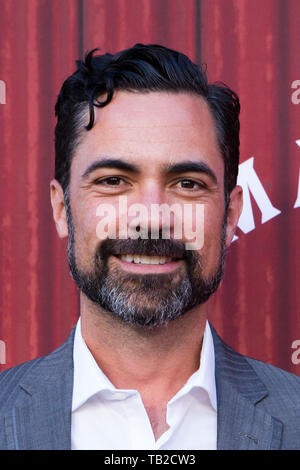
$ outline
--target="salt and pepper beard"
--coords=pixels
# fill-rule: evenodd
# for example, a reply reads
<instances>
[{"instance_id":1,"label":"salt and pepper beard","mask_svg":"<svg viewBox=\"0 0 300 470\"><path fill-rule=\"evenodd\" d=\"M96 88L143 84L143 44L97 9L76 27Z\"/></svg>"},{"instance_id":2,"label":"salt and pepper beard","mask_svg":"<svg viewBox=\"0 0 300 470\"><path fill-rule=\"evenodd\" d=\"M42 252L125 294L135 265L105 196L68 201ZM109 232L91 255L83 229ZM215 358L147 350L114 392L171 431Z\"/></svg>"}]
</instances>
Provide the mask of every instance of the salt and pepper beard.
<instances>
[{"instance_id":1,"label":"salt and pepper beard","mask_svg":"<svg viewBox=\"0 0 300 470\"><path fill-rule=\"evenodd\" d=\"M176 319L192 308L207 301L219 286L223 275L226 249L225 242L227 215L227 209L224 216L220 239L220 249L218 265L214 273L207 280L202 273L202 256L194 250L185 251L183 256L184 262L175 273L145 274L138 274L121 271L116 265L108 266L108 259L110 255L116 253L116 246L125 253L137 253L147 255L158 253L168 256L180 250L184 244L175 240L156 239L140 240L116 240L108 239L100 242L95 254L94 265L90 272L84 271L78 267L75 257L75 229L72 219L68 188L65 192L65 203L68 227L68 260L71 274L78 288L93 302L116 318L131 325L148 326L158 326Z\"/></svg>"}]
</instances>

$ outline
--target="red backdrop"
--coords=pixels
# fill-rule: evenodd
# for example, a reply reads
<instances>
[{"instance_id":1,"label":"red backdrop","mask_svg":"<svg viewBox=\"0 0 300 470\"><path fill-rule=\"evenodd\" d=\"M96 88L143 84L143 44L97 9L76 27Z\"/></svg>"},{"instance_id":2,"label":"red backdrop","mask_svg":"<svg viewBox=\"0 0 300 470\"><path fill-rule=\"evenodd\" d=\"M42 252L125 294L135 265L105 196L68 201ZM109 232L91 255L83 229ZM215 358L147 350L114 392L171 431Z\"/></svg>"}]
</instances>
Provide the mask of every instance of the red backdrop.
<instances>
[{"instance_id":1,"label":"red backdrop","mask_svg":"<svg viewBox=\"0 0 300 470\"><path fill-rule=\"evenodd\" d=\"M300 339L299 308L299 236L300 96L300 1L293 0L63 0L0 0L0 110L1 126L0 217L1 237L0 254L0 370L49 352L64 340L78 317L78 293L69 275L66 257L66 244L58 239L52 218L49 196L49 182L53 175L54 161L53 131L54 127L54 103L63 80L74 71L75 60L88 50L98 46L103 52L115 52L138 43L159 43L186 53L196 62L206 63L209 81L223 81L238 92L242 103L241 122L241 176L249 203L242 225L228 255L225 278L216 296L211 321L226 341L241 352L276 365L300 375L300 365L291 344Z\"/></svg>"}]
</instances>

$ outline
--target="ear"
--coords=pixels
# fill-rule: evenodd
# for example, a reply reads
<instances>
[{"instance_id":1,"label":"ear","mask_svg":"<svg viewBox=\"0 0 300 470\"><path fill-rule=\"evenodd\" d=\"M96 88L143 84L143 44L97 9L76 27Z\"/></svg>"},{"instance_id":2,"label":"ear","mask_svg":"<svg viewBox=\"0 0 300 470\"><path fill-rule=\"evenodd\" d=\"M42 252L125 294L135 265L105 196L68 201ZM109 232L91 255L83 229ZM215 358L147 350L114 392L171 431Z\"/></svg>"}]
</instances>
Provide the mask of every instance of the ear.
<instances>
[{"instance_id":1,"label":"ear","mask_svg":"<svg viewBox=\"0 0 300 470\"><path fill-rule=\"evenodd\" d=\"M228 210L227 222L226 235L226 247L228 248L230 245L234 236L238 222L240 216L242 211L243 205L243 192L241 186L235 186L230 195L230 200Z\"/></svg>"},{"instance_id":2,"label":"ear","mask_svg":"<svg viewBox=\"0 0 300 470\"><path fill-rule=\"evenodd\" d=\"M68 236L68 228L66 212L64 200L64 195L63 190L59 182L54 178L50 183L50 195L54 221L55 221L58 234L60 238L64 238Z\"/></svg>"}]
</instances>

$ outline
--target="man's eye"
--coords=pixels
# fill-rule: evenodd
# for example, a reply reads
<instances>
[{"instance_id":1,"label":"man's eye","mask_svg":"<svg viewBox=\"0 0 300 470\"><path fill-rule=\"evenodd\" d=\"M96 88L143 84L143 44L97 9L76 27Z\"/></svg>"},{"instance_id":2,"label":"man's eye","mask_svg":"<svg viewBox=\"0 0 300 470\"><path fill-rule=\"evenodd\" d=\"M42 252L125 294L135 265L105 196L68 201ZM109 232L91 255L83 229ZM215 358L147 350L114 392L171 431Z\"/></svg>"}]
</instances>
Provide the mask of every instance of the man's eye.
<instances>
[{"instance_id":1,"label":"man's eye","mask_svg":"<svg viewBox=\"0 0 300 470\"><path fill-rule=\"evenodd\" d=\"M109 177L97 180L97 181L94 182L98 185L100 185L101 184L107 186L119 186L123 180L122 179L122 178L115 176L111 177Z\"/></svg>"},{"instance_id":2,"label":"man's eye","mask_svg":"<svg viewBox=\"0 0 300 470\"><path fill-rule=\"evenodd\" d=\"M181 189L196 190L200 189L204 187L204 185L198 182L188 179L184 179L180 181L179 180L179 184Z\"/></svg>"}]
</instances>

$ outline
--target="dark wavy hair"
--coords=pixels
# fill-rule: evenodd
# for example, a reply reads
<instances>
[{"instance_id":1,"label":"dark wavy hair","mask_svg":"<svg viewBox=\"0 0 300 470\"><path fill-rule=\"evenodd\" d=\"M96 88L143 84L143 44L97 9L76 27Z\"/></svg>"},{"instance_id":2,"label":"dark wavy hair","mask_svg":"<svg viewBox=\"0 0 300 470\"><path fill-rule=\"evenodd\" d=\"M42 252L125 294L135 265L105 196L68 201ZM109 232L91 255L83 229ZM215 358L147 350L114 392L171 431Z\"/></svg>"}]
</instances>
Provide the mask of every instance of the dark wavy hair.
<instances>
[{"instance_id":1,"label":"dark wavy hair","mask_svg":"<svg viewBox=\"0 0 300 470\"><path fill-rule=\"evenodd\" d=\"M219 146L224 162L224 181L225 199L228 204L230 193L236 185L239 159L239 118L240 106L237 94L222 83L208 84L206 74L203 68L196 65L184 54L159 45L149 45L137 44L131 48L114 54L93 55L99 49L94 49L87 54L84 61L76 61L77 69L62 85L55 107L55 113L57 117L57 124L55 130L55 177L60 183L65 193L69 184L71 164L75 149L84 133L92 129L94 122L94 107L105 107L111 102L115 90L137 91L141 92L164 91L177 93L184 92L195 94L200 96L206 100L213 115ZM86 110L89 109L89 122L85 126ZM105 101L99 101L99 96L106 96Z\"/></svg>"}]
</instances>

